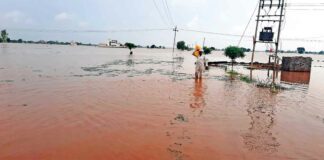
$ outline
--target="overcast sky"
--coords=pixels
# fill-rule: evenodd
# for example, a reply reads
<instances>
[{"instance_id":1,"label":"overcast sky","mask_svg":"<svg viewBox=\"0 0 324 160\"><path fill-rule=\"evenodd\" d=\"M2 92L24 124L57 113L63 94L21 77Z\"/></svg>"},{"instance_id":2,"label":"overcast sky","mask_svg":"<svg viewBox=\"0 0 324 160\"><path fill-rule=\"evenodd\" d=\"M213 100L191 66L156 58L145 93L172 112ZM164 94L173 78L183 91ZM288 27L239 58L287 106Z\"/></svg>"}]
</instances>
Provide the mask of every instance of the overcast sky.
<instances>
[{"instance_id":1,"label":"overcast sky","mask_svg":"<svg viewBox=\"0 0 324 160\"><path fill-rule=\"evenodd\" d=\"M0 11L0 29L7 29L9 33L9 37L13 39L21 38L25 40L43 40L76 41L96 43L107 41L109 39L116 39L122 42L133 42L137 44L146 45L154 44L168 46L172 46L173 40L173 33L171 29L175 25L183 29L189 29L232 34L242 34L258 1L259 0L159 0L1 0ZM323 10L287 10L287 15L282 35L283 38L302 38L324 40L324 7L295 7L295 9L311 9L318 8ZM237 45L239 37L222 36L209 34L194 33L185 31L180 31L176 40L184 40L190 44L202 44L203 38L206 37L206 45L221 48L230 45ZM324 42L287 41L282 41L282 49L295 49L299 46L305 46L307 50L324 50ZM92 32L37 32L29 29L54 30L93 30L97 31L102 30L139 29L169 29L165 31L135 32L102 32L98 33ZM324 2L320 0L288 0L288 3L315 3ZM255 15L254 17L245 35L253 35L255 27ZM252 43L251 38L243 39L242 46L252 48ZM167 14L166 1L171 13L171 19ZM257 48L262 49L266 48L265 44L260 44ZM262 26L271 25L263 22Z\"/></svg>"}]
</instances>

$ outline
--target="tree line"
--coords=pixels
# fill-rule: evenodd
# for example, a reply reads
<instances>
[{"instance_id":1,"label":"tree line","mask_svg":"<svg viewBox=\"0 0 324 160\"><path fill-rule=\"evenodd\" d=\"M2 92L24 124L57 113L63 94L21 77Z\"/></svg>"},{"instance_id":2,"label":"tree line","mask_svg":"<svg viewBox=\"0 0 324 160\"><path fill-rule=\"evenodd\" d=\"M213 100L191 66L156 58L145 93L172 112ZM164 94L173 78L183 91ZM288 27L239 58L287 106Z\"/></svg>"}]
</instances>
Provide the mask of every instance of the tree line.
<instances>
[{"instance_id":1,"label":"tree line","mask_svg":"<svg viewBox=\"0 0 324 160\"><path fill-rule=\"evenodd\" d=\"M21 43L38 44L49 44L66 45L71 45L71 42L63 42L51 40L50 41L46 41L42 40L36 41L19 39L15 40L16 39L11 39L10 40L9 35L6 30L2 30L1 32L0 43ZM78 45L93 46L95 45L90 43L74 42Z\"/></svg>"},{"instance_id":2,"label":"tree line","mask_svg":"<svg viewBox=\"0 0 324 160\"><path fill-rule=\"evenodd\" d=\"M177 42L177 49L184 51L185 50L190 51L194 49L188 46L190 45L187 45L184 41L181 41ZM203 52L206 54L211 54L212 51L225 51L225 47L224 49L220 49L213 47L211 47L203 46ZM252 50L248 48L241 47L240 49L244 52L249 52Z\"/></svg>"}]
</instances>

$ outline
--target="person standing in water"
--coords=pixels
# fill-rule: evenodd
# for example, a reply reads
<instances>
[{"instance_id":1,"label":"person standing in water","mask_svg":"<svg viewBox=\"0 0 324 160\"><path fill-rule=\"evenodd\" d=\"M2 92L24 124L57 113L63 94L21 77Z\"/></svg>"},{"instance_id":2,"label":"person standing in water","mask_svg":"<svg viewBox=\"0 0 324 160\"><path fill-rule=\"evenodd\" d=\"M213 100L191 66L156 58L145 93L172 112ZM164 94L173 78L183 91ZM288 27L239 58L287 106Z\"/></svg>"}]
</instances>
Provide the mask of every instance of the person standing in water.
<instances>
[{"instance_id":1,"label":"person standing in water","mask_svg":"<svg viewBox=\"0 0 324 160\"><path fill-rule=\"evenodd\" d=\"M202 74L205 69L204 60L202 56L202 51L200 51L199 54L198 58L197 56L195 71L195 78L198 79L202 79Z\"/></svg>"},{"instance_id":2,"label":"person standing in water","mask_svg":"<svg viewBox=\"0 0 324 160\"><path fill-rule=\"evenodd\" d=\"M205 69L204 60L204 58L202 56L202 51L200 50L200 46L197 45L195 48L195 52L193 54L197 59L195 63L195 78L198 79L202 79L202 74Z\"/></svg>"}]
</instances>

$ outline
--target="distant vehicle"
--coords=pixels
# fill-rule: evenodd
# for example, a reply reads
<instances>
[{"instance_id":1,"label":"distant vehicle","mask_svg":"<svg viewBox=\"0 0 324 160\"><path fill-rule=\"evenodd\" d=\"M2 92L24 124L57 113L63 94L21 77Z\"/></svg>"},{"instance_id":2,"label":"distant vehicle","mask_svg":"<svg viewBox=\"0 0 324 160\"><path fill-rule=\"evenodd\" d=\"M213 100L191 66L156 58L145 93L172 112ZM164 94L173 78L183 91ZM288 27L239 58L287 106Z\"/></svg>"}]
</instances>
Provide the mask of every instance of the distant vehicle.
<instances>
[{"instance_id":1,"label":"distant vehicle","mask_svg":"<svg viewBox=\"0 0 324 160\"><path fill-rule=\"evenodd\" d=\"M306 51L304 47L299 47L298 46L297 51L299 54L304 54L305 52Z\"/></svg>"}]
</instances>

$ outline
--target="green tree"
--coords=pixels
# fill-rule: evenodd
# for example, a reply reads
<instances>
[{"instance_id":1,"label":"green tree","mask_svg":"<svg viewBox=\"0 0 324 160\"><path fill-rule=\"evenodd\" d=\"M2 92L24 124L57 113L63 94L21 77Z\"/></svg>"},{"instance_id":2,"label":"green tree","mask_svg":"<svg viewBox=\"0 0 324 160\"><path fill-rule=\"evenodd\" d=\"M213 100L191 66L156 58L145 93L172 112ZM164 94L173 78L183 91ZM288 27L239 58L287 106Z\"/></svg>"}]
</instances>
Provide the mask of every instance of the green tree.
<instances>
[{"instance_id":1,"label":"green tree","mask_svg":"<svg viewBox=\"0 0 324 160\"><path fill-rule=\"evenodd\" d=\"M210 54L212 50L210 49L212 48L209 48L205 46L204 45L203 50L205 54Z\"/></svg>"},{"instance_id":2,"label":"green tree","mask_svg":"<svg viewBox=\"0 0 324 160\"><path fill-rule=\"evenodd\" d=\"M132 49L137 47L136 46L136 45L132 43L127 42L126 44L125 42L125 46L130 50L130 54L133 54Z\"/></svg>"},{"instance_id":3,"label":"green tree","mask_svg":"<svg viewBox=\"0 0 324 160\"><path fill-rule=\"evenodd\" d=\"M241 48L243 51L244 52L250 52L252 50L248 48L241 47Z\"/></svg>"},{"instance_id":4,"label":"green tree","mask_svg":"<svg viewBox=\"0 0 324 160\"><path fill-rule=\"evenodd\" d=\"M177 43L177 49L182 50L182 51L186 49L187 49L187 47L184 41L180 41L178 42Z\"/></svg>"},{"instance_id":5,"label":"green tree","mask_svg":"<svg viewBox=\"0 0 324 160\"><path fill-rule=\"evenodd\" d=\"M234 46L230 46L226 48L224 53L227 58L228 56L231 60L232 66L232 72L233 70L233 65L235 61L236 58L244 58L245 56L244 52L241 48Z\"/></svg>"},{"instance_id":6,"label":"green tree","mask_svg":"<svg viewBox=\"0 0 324 160\"><path fill-rule=\"evenodd\" d=\"M2 30L1 33L1 38L2 40L1 41L5 43L7 42L8 38L8 32L7 34L6 30Z\"/></svg>"},{"instance_id":7,"label":"green tree","mask_svg":"<svg viewBox=\"0 0 324 160\"><path fill-rule=\"evenodd\" d=\"M305 53L305 51L306 51L304 47L298 47L297 50L298 53L301 54Z\"/></svg>"}]
</instances>

